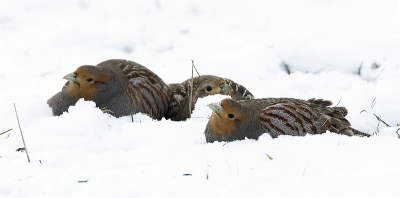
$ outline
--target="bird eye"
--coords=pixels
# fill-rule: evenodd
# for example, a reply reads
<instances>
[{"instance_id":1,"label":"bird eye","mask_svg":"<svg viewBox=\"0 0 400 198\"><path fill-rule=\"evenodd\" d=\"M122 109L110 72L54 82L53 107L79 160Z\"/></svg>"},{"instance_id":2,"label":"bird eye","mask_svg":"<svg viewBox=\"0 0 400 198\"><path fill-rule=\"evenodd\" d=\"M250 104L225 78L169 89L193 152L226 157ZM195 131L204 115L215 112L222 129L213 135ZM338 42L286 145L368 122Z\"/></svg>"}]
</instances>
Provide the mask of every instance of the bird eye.
<instances>
[{"instance_id":1,"label":"bird eye","mask_svg":"<svg viewBox=\"0 0 400 198\"><path fill-rule=\"evenodd\" d=\"M233 119L234 118L234 114L228 114L228 118Z\"/></svg>"},{"instance_id":2,"label":"bird eye","mask_svg":"<svg viewBox=\"0 0 400 198\"><path fill-rule=\"evenodd\" d=\"M207 93L208 92L212 91L212 87L211 86L207 86L206 89Z\"/></svg>"},{"instance_id":3,"label":"bird eye","mask_svg":"<svg viewBox=\"0 0 400 198\"><path fill-rule=\"evenodd\" d=\"M91 82L93 82L93 79L91 78L87 78L86 81L90 83Z\"/></svg>"}]
</instances>

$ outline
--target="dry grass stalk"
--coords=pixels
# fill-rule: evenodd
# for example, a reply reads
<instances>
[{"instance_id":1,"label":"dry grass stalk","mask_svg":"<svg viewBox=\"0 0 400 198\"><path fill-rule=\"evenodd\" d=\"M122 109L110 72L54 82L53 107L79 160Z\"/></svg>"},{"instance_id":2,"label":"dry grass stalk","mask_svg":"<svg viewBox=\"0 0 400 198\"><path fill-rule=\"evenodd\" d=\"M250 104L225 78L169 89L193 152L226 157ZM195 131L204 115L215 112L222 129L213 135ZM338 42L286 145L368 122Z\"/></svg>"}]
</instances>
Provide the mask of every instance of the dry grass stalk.
<instances>
[{"instance_id":1,"label":"dry grass stalk","mask_svg":"<svg viewBox=\"0 0 400 198\"><path fill-rule=\"evenodd\" d=\"M20 123L17 112L16 107L14 102L14 107L18 123L21 134L22 139L24 147L25 152L27 156L28 161L30 164L30 160L28 152L25 141L23 135L22 130L20 124Z\"/></svg>"}]
</instances>

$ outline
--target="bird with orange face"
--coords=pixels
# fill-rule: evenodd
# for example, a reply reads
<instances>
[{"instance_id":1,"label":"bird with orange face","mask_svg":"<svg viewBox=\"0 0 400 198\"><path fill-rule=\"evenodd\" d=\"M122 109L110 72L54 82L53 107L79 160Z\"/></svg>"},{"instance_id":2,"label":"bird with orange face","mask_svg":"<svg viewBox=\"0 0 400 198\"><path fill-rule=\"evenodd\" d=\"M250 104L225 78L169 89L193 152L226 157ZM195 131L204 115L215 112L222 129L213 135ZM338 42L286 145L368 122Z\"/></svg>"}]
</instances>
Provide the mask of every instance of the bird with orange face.
<instances>
[{"instance_id":1,"label":"bird with orange face","mask_svg":"<svg viewBox=\"0 0 400 198\"><path fill-rule=\"evenodd\" d=\"M211 75L201 75L203 76L193 77L193 91L191 87L192 78L188 79L181 83L168 84L172 88L173 96L170 105L170 110L167 114L167 117L175 121L182 121L190 118L193 111L196 103L199 98L203 98L210 95L214 95L218 94L231 96L232 99L237 100L249 100L254 98L253 94L249 91L243 86L229 79ZM191 101L189 96L191 91L192 91L193 95ZM191 105L189 110L189 102Z\"/></svg>"},{"instance_id":2,"label":"bird with orange face","mask_svg":"<svg viewBox=\"0 0 400 198\"><path fill-rule=\"evenodd\" d=\"M139 64L131 61L118 59L113 59L102 62L95 66L89 65L80 66L73 72L63 77L68 81L60 92L51 97L47 102L52 109L54 115L60 115L65 112L80 99L94 101L98 107L116 117L119 117L140 112L148 115L154 119L161 120L166 114L172 96L172 92L169 86L163 82L163 80L150 70Z\"/></svg>"},{"instance_id":3,"label":"bird with orange face","mask_svg":"<svg viewBox=\"0 0 400 198\"><path fill-rule=\"evenodd\" d=\"M348 111L345 107L329 107L333 102L321 99L315 99L305 100L290 98L270 98L247 100L237 101L227 98L218 103L213 103L208 105L213 111L205 130L206 142L242 140L246 138L252 139L256 139L264 133L268 133L273 139L281 135L304 136L307 134L319 134L324 133L328 130L334 133L343 134L350 136L356 135L369 137L370 135L357 130L350 127L350 123L345 117Z\"/></svg>"}]
</instances>

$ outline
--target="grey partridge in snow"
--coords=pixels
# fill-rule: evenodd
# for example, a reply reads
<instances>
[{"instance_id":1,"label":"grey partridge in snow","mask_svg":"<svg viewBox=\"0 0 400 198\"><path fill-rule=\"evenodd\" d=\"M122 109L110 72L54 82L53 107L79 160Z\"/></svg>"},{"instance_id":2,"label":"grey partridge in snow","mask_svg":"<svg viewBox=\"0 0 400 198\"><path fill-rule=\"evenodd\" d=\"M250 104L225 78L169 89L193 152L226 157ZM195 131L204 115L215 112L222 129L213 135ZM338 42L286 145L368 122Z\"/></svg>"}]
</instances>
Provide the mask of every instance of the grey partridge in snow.
<instances>
[{"instance_id":1,"label":"grey partridge in snow","mask_svg":"<svg viewBox=\"0 0 400 198\"><path fill-rule=\"evenodd\" d=\"M168 112L167 117L175 121L181 121L191 117L192 112L198 99L211 95L219 94L224 95L228 95L235 100L249 100L254 98L251 92L247 90L244 86L240 85L229 79L211 75L201 75L203 76L194 77L193 80L192 100L190 100L190 85L192 80L191 78L181 83L169 84L172 90L173 94ZM191 102L191 107L189 110L189 102Z\"/></svg>"},{"instance_id":2,"label":"grey partridge in snow","mask_svg":"<svg viewBox=\"0 0 400 198\"><path fill-rule=\"evenodd\" d=\"M315 99L305 100L290 98L270 98L247 100L237 101L227 98L218 103L213 103L208 105L213 111L205 130L206 142L242 140L246 138L252 139L256 139L264 133L269 133L274 139L280 135L305 136L307 134L319 134L324 133L328 130L335 133L348 135L369 136L371 135L359 131L350 127L350 123L345 117L348 111L345 107L329 107L333 102L321 99Z\"/></svg>"},{"instance_id":3,"label":"grey partridge in snow","mask_svg":"<svg viewBox=\"0 0 400 198\"><path fill-rule=\"evenodd\" d=\"M168 85L164 83L162 79L145 67L137 63L131 61L118 59L113 59L102 62L95 66L89 65L80 66L72 73L66 75L64 79L68 80L61 91L50 98L47 102L52 109L54 115L60 115L68 110L69 106L74 105L81 98L95 102L96 106L113 115L119 117L135 113L141 112L148 115L154 119L161 120L166 114L172 96L172 92Z\"/></svg>"}]
</instances>

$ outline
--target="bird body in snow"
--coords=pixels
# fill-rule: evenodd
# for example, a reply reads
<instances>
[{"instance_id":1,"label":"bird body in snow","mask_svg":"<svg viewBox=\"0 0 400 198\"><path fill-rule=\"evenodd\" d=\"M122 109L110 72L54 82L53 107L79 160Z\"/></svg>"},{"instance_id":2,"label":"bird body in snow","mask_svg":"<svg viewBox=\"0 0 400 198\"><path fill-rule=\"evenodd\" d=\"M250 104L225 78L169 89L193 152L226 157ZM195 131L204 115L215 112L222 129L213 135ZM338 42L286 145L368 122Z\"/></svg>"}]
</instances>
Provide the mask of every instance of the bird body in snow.
<instances>
[{"instance_id":1,"label":"bird body in snow","mask_svg":"<svg viewBox=\"0 0 400 198\"><path fill-rule=\"evenodd\" d=\"M205 130L206 142L242 140L246 138L252 139L256 139L264 133L269 133L274 139L280 135L304 136L307 134L319 134L324 133L328 130L335 133L348 135L371 136L350 127L350 123L345 117L348 111L345 107L328 107L333 104L331 101L316 99L305 100L290 98L265 98L259 99L237 101L230 99L224 99L218 103L213 103L208 105L213 111Z\"/></svg>"},{"instance_id":2,"label":"bird body in snow","mask_svg":"<svg viewBox=\"0 0 400 198\"><path fill-rule=\"evenodd\" d=\"M139 64L131 61L118 59L113 59L102 62L95 66L89 65L80 66L72 73L68 74L63 78L68 80L61 91L49 99L48 103L52 110L54 115L60 115L68 110L69 106L74 105L81 97L85 100L90 100L95 102L96 106L113 115L119 117L140 112L147 114L154 119L161 120L166 114L172 96L172 92L169 86L163 82L163 80L150 70Z\"/></svg>"},{"instance_id":3,"label":"bird body in snow","mask_svg":"<svg viewBox=\"0 0 400 198\"><path fill-rule=\"evenodd\" d=\"M181 121L191 117L192 112L198 99L206 97L206 96L218 94L231 96L235 100L249 100L254 98L251 92L247 90L244 86L240 85L229 79L211 75L201 75L203 76L193 77L193 90L191 90L191 85L192 79L188 79L180 83L169 84L172 90L173 94L170 105L170 110L168 113L168 117L172 119L170 120ZM190 91L193 95L190 101Z\"/></svg>"}]
</instances>

